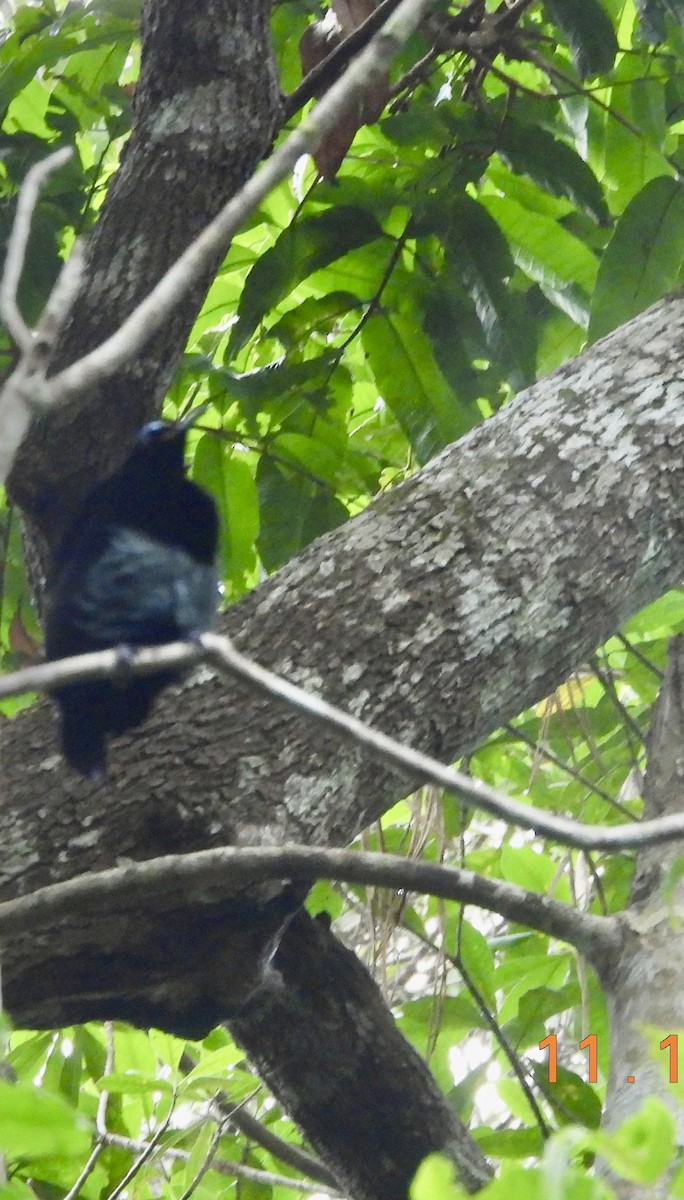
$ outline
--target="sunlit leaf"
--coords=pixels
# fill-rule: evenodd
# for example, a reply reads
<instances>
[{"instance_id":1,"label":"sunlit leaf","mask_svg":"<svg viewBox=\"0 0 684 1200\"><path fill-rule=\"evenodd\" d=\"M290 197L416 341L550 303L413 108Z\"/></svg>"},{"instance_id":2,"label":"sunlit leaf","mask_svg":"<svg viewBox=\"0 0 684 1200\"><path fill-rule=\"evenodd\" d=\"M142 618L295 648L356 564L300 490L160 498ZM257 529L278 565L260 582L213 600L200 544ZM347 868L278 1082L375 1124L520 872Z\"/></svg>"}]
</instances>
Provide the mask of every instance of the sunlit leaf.
<instances>
[{"instance_id":1,"label":"sunlit leaf","mask_svg":"<svg viewBox=\"0 0 684 1200\"><path fill-rule=\"evenodd\" d=\"M562 0L546 0L546 7L553 21L562 31L570 46L578 73L585 78L610 70L618 50L618 43L611 21L598 0L572 0L571 4Z\"/></svg>"},{"instance_id":2,"label":"sunlit leaf","mask_svg":"<svg viewBox=\"0 0 684 1200\"><path fill-rule=\"evenodd\" d=\"M268 312L311 273L342 257L351 250L382 237L382 230L376 219L365 209L340 206L315 216L302 218L282 232L273 247L263 253L247 276L238 307L238 318L230 336L229 353L234 354L242 347Z\"/></svg>"},{"instance_id":3,"label":"sunlit leaf","mask_svg":"<svg viewBox=\"0 0 684 1200\"><path fill-rule=\"evenodd\" d=\"M0 1078L0 1150L13 1160L22 1156L30 1159L59 1156L77 1158L87 1153L91 1137L87 1122L60 1097L24 1083L12 1083Z\"/></svg>"},{"instance_id":4,"label":"sunlit leaf","mask_svg":"<svg viewBox=\"0 0 684 1200\"><path fill-rule=\"evenodd\" d=\"M667 175L649 182L629 205L619 221L601 262L594 293L589 330L589 341L595 341L643 310L681 282L684 259L684 190L679 182Z\"/></svg>"}]
</instances>

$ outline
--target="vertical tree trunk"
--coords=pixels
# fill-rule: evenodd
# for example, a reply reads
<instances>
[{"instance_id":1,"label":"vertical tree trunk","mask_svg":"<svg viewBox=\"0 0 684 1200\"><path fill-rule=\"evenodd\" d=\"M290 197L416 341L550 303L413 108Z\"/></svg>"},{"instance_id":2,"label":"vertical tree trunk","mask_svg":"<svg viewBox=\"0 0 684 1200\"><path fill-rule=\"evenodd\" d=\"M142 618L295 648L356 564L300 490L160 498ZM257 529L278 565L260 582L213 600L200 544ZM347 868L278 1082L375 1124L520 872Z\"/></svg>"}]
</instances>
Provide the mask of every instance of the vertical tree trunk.
<instances>
[{"instance_id":1,"label":"vertical tree trunk","mask_svg":"<svg viewBox=\"0 0 684 1200\"><path fill-rule=\"evenodd\" d=\"M198 5L181 0L144 0L142 14L142 54L131 135L88 243L84 282L54 357L54 368L72 361L112 333L249 176L270 145L282 112L268 24L269 0L204 0ZM50 412L35 421L14 465L8 492L30 518L39 535L39 557L48 558L42 546L55 547L67 518L92 482L121 464L136 430L157 411L184 349L187 337L213 275L211 271L193 289L129 367L103 385L97 394Z\"/></svg>"},{"instance_id":2,"label":"vertical tree trunk","mask_svg":"<svg viewBox=\"0 0 684 1200\"><path fill-rule=\"evenodd\" d=\"M307 1138L339 1180L345 1194L356 1200L406 1200L411 1180L424 1156L438 1151L453 1158L459 1179L468 1192L478 1191L491 1177L490 1168L464 1125L437 1088L425 1064L399 1032L377 986L354 954L333 937L326 925L302 912L291 922L273 960L274 970L237 1017L230 1022L230 1028L278 1099L305 1132Z\"/></svg>"},{"instance_id":3,"label":"vertical tree trunk","mask_svg":"<svg viewBox=\"0 0 684 1200\"><path fill-rule=\"evenodd\" d=\"M655 1095L673 1111L680 1146L684 1141L684 1107L681 1101L681 1088L670 1080L669 1050L656 1050L658 1041L671 1034L680 1035L684 1027L684 958L680 925L684 914L684 887L677 866L683 852L680 841L667 846L652 847L639 851L630 903L622 917L626 933L624 949L607 989L610 1017L610 1073L605 1106L605 1126L612 1130L641 1107L645 1099ZM681 812L684 808L684 636L672 641L667 674L656 705L648 745L648 767L644 783L645 817L649 818ZM644 1186L610 1180L622 1200L641 1200ZM668 1177L648 1191L656 1200L669 1194Z\"/></svg>"}]
</instances>

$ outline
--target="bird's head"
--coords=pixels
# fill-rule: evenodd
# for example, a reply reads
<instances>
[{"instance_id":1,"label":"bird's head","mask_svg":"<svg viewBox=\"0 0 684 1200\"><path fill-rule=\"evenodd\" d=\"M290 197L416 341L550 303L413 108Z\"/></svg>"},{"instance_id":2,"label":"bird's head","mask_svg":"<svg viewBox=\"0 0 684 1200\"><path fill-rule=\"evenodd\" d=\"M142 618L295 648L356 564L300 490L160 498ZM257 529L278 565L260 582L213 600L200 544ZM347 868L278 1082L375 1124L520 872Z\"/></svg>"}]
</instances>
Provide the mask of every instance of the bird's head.
<instances>
[{"instance_id":1,"label":"bird's head","mask_svg":"<svg viewBox=\"0 0 684 1200\"><path fill-rule=\"evenodd\" d=\"M203 405L193 411L189 416L174 422L159 420L152 421L143 426L138 433L128 464L133 472L182 474L184 470L184 453L186 432L206 410L209 405Z\"/></svg>"},{"instance_id":2,"label":"bird's head","mask_svg":"<svg viewBox=\"0 0 684 1200\"><path fill-rule=\"evenodd\" d=\"M207 410L210 405L204 404L196 409L186 417L175 422L160 420L155 420L144 425L140 430L136 439L138 444L144 446L151 446L166 443L179 442L183 444L187 431Z\"/></svg>"}]
</instances>

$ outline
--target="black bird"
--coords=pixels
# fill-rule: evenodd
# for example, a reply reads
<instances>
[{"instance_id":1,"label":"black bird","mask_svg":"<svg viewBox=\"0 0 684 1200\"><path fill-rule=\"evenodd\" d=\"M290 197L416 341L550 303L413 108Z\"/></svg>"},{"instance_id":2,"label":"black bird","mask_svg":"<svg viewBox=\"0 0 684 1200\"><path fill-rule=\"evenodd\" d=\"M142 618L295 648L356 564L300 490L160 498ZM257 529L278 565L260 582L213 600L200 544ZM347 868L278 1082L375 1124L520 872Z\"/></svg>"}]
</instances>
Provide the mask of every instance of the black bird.
<instances>
[{"instance_id":1,"label":"black bird","mask_svg":"<svg viewBox=\"0 0 684 1200\"><path fill-rule=\"evenodd\" d=\"M210 627L217 609L218 583L214 564L218 537L217 509L210 496L184 476L185 433L200 413L196 410L190 419L174 423L155 421L141 428L132 452L117 473L91 488L61 544L46 626L46 656L49 660L109 648L157 644L189 637ZM179 674L166 671L126 680L101 680L74 684L53 693L61 711L61 745L66 760L84 775L102 780L106 762L106 736L134 728L147 717L157 693Z\"/></svg>"}]
</instances>

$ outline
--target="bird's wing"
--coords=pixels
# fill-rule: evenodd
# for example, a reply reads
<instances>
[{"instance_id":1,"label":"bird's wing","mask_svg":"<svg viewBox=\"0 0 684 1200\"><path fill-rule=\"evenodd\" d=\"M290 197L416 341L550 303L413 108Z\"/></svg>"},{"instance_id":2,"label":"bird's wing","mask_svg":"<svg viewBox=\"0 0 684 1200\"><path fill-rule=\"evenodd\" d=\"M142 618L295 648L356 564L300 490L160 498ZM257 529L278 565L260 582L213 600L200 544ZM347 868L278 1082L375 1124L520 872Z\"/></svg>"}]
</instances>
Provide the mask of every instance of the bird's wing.
<instances>
[{"instance_id":1,"label":"bird's wing","mask_svg":"<svg viewBox=\"0 0 684 1200\"><path fill-rule=\"evenodd\" d=\"M88 536L84 537L59 579L47 628L46 649L50 658L121 644L157 644L207 628L211 623L216 608L217 584L213 568L199 564L183 550L155 540L130 528L111 526L106 544L95 546Z\"/></svg>"}]
</instances>

